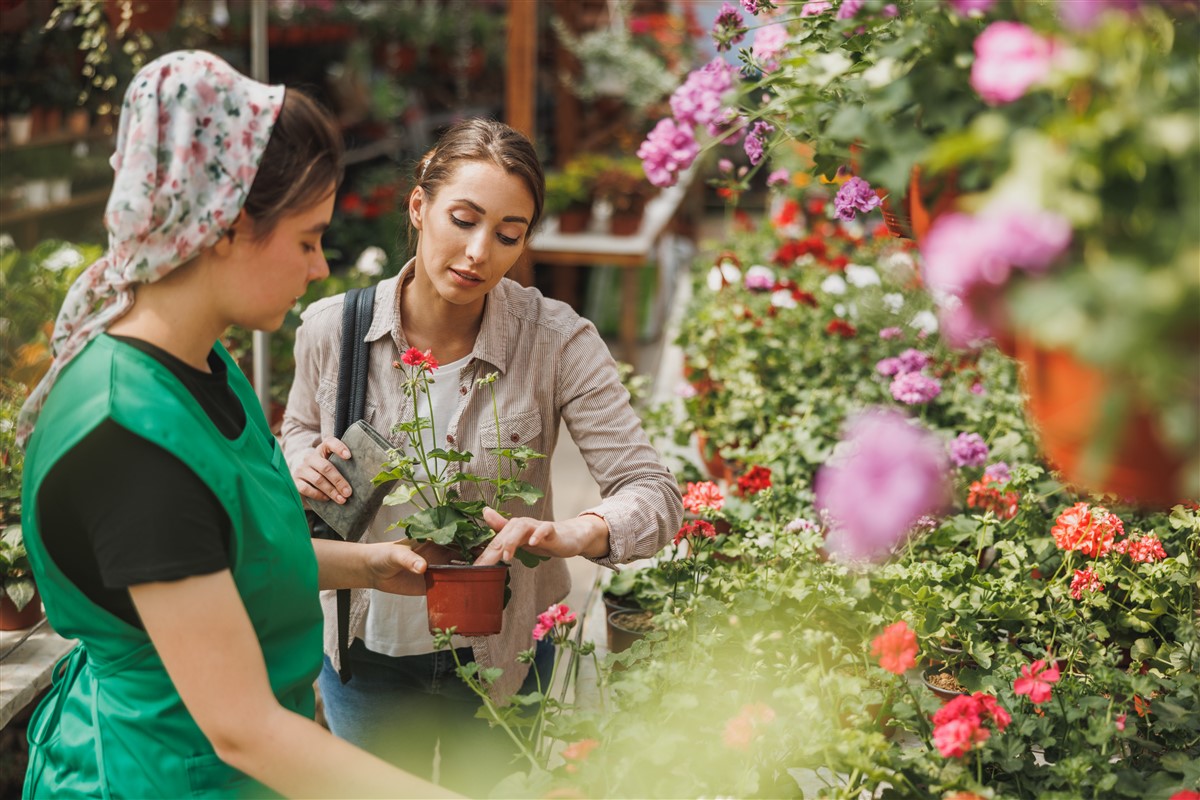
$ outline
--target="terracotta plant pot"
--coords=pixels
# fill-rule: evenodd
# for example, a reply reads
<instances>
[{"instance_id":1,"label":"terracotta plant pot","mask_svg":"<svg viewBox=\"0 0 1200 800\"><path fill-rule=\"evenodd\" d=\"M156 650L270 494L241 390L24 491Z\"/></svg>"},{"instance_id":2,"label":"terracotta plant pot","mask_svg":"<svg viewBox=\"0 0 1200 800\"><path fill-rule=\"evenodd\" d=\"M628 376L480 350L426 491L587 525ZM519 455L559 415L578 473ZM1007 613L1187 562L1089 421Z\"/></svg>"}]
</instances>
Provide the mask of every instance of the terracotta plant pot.
<instances>
[{"instance_id":1,"label":"terracotta plant pot","mask_svg":"<svg viewBox=\"0 0 1200 800\"><path fill-rule=\"evenodd\" d=\"M641 227L643 216L640 212L638 213L614 213L610 221L610 234L618 236L629 236L637 234Z\"/></svg>"},{"instance_id":2,"label":"terracotta plant pot","mask_svg":"<svg viewBox=\"0 0 1200 800\"><path fill-rule=\"evenodd\" d=\"M646 633L656 629L652 622L653 612L642 610L617 610L609 614L607 619L608 631L608 644L610 653L619 653L628 649L636 641L644 637Z\"/></svg>"},{"instance_id":3,"label":"terracotta plant pot","mask_svg":"<svg viewBox=\"0 0 1200 800\"><path fill-rule=\"evenodd\" d=\"M587 229L591 216L591 206L570 206L562 211L559 215L559 233L581 233Z\"/></svg>"},{"instance_id":4,"label":"terracotta plant pot","mask_svg":"<svg viewBox=\"0 0 1200 800\"><path fill-rule=\"evenodd\" d=\"M1136 408L1125 417L1122 429L1114 433L1111 451L1093 459L1088 452L1094 440L1101 434L1102 410L1115 385L1116 379L1097 368L1080 362L1066 351L1047 351L1026 340L1017 338L1003 344L1022 365L1021 378L1029 412L1038 430L1042 452L1070 483L1098 492L1112 493L1146 507L1164 509L1188 497L1183 482L1184 458L1167 447L1160 433L1157 420L1143 409Z\"/></svg>"},{"instance_id":5,"label":"terracotta plant pot","mask_svg":"<svg viewBox=\"0 0 1200 800\"><path fill-rule=\"evenodd\" d=\"M704 434L697 432L697 445L702 461L712 480L730 482L736 478L729 462L722 457L715 446L710 447L709 441Z\"/></svg>"},{"instance_id":6,"label":"terracotta plant pot","mask_svg":"<svg viewBox=\"0 0 1200 800\"><path fill-rule=\"evenodd\" d=\"M7 594L0 594L0 630L19 630L31 627L42 619L44 615L39 594L35 588L32 599L19 611Z\"/></svg>"},{"instance_id":7,"label":"terracotta plant pot","mask_svg":"<svg viewBox=\"0 0 1200 800\"><path fill-rule=\"evenodd\" d=\"M424 573L430 632L455 628L458 635L469 636L495 635L501 632L504 604L504 593L508 567L501 564L482 567L467 565L429 565Z\"/></svg>"},{"instance_id":8,"label":"terracotta plant pot","mask_svg":"<svg viewBox=\"0 0 1200 800\"><path fill-rule=\"evenodd\" d=\"M944 706L958 696L968 693L964 690L958 690L951 687L957 683L956 679L951 675L926 669L921 672L922 680L927 689L935 695Z\"/></svg>"}]
</instances>

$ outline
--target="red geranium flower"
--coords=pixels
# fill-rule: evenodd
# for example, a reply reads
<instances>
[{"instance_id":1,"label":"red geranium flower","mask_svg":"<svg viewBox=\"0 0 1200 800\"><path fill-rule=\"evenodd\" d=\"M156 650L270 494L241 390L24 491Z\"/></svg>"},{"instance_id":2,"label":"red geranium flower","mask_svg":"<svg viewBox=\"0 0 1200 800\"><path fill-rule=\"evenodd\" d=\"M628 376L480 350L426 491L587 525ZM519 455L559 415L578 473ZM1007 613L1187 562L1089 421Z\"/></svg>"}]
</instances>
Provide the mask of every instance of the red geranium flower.
<instances>
[{"instance_id":1,"label":"red geranium flower","mask_svg":"<svg viewBox=\"0 0 1200 800\"><path fill-rule=\"evenodd\" d=\"M1079 502L1061 513L1051 531L1056 544L1062 550L1077 550L1085 555L1095 558L1100 558L1106 555L1113 549L1115 537L1124 535L1124 527L1119 517L1100 506L1091 507L1088 503Z\"/></svg>"},{"instance_id":2,"label":"red geranium flower","mask_svg":"<svg viewBox=\"0 0 1200 800\"><path fill-rule=\"evenodd\" d=\"M881 667L890 672L899 675L916 665L916 657L918 647L916 634L907 625L906 621L900 621L889 626L872 641L871 655L878 658Z\"/></svg>"},{"instance_id":3,"label":"red geranium flower","mask_svg":"<svg viewBox=\"0 0 1200 800\"><path fill-rule=\"evenodd\" d=\"M701 538L712 539L717 535L715 528L711 523L703 520L696 520L685 524L681 527L673 539L673 544L677 545L682 541L686 539Z\"/></svg>"},{"instance_id":4,"label":"red geranium flower","mask_svg":"<svg viewBox=\"0 0 1200 800\"><path fill-rule=\"evenodd\" d=\"M1060 673L1056 666L1051 665L1045 660L1038 660L1029 665L1022 666L1021 677L1015 680L1013 686L1016 695L1028 695L1034 704L1039 704L1049 700L1052 692L1051 685L1059 681Z\"/></svg>"},{"instance_id":5,"label":"red geranium flower","mask_svg":"<svg viewBox=\"0 0 1200 800\"><path fill-rule=\"evenodd\" d=\"M744 705L739 714L728 721L723 734L723 742L730 748L741 750L747 750L756 737L756 729L772 722L776 715L772 708L762 703Z\"/></svg>"},{"instance_id":6,"label":"red geranium flower","mask_svg":"<svg viewBox=\"0 0 1200 800\"><path fill-rule=\"evenodd\" d=\"M832 335L837 335L843 338L853 338L858 333L854 326L842 319L834 319L826 327L826 332Z\"/></svg>"},{"instance_id":7,"label":"red geranium flower","mask_svg":"<svg viewBox=\"0 0 1200 800\"><path fill-rule=\"evenodd\" d=\"M718 486L710 481L696 483L688 481L682 504L686 510L696 514L701 514L719 511L723 506L724 498Z\"/></svg>"},{"instance_id":8,"label":"red geranium flower","mask_svg":"<svg viewBox=\"0 0 1200 800\"><path fill-rule=\"evenodd\" d=\"M1104 591L1105 587L1091 567L1083 570L1075 570L1074 576L1070 585L1070 594L1076 600L1081 600L1084 592L1095 592Z\"/></svg>"},{"instance_id":9,"label":"red geranium flower","mask_svg":"<svg viewBox=\"0 0 1200 800\"><path fill-rule=\"evenodd\" d=\"M439 367L438 363L435 357L432 356L431 350L427 350L423 352L414 347L410 347L402 356L401 360L406 365L420 368L431 373Z\"/></svg>"},{"instance_id":10,"label":"red geranium flower","mask_svg":"<svg viewBox=\"0 0 1200 800\"><path fill-rule=\"evenodd\" d=\"M1000 483L994 476L984 475L982 480L972 482L969 488L967 503L968 507L989 510L1004 520L1011 519L1017 515L1020 496L1017 491L1003 491L992 484Z\"/></svg>"},{"instance_id":11,"label":"red geranium flower","mask_svg":"<svg viewBox=\"0 0 1200 800\"><path fill-rule=\"evenodd\" d=\"M737 479L738 494L743 497L756 494L772 486L771 475L771 470L766 467L756 465L751 467L749 471Z\"/></svg>"}]
</instances>

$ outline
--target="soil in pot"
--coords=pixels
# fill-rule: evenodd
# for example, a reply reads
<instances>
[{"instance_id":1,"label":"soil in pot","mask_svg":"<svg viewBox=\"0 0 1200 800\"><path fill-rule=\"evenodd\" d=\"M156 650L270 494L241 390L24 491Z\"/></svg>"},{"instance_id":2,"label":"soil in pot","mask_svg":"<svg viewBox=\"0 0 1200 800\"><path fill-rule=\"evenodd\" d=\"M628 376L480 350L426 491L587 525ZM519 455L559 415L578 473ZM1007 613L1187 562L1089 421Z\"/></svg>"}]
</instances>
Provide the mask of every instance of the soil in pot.
<instances>
[{"instance_id":1,"label":"soil in pot","mask_svg":"<svg viewBox=\"0 0 1200 800\"><path fill-rule=\"evenodd\" d=\"M32 599L19 611L9 597L5 594L0 594L0 630L21 630L32 626L42 619L43 613L40 597L35 588Z\"/></svg>"},{"instance_id":2,"label":"soil in pot","mask_svg":"<svg viewBox=\"0 0 1200 800\"><path fill-rule=\"evenodd\" d=\"M656 627L653 622L653 612L644 610L618 610L609 614L607 619L608 627L608 648L610 653L619 653L625 651L636 641L642 638Z\"/></svg>"},{"instance_id":3,"label":"soil in pot","mask_svg":"<svg viewBox=\"0 0 1200 800\"><path fill-rule=\"evenodd\" d=\"M431 565L424 572L430 632L455 628L458 635L467 636L493 635L501 632L504 604L504 593L508 567L503 564L487 566L459 565Z\"/></svg>"},{"instance_id":4,"label":"soil in pot","mask_svg":"<svg viewBox=\"0 0 1200 800\"><path fill-rule=\"evenodd\" d=\"M966 694L968 690L958 682L954 675L948 673L934 672L926 670L922 672L922 678L925 685L940 701L944 705L960 695Z\"/></svg>"}]
</instances>

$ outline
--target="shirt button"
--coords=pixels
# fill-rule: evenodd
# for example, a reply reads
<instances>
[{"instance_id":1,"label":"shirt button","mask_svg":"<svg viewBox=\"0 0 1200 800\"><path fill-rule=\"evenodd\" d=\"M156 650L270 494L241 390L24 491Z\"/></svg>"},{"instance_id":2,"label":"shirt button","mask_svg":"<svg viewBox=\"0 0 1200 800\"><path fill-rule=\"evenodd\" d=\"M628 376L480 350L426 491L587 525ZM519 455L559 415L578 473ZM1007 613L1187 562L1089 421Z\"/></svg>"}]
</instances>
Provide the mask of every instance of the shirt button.
<instances>
[{"instance_id":1,"label":"shirt button","mask_svg":"<svg viewBox=\"0 0 1200 800\"><path fill-rule=\"evenodd\" d=\"M510 438L511 438L511 441L515 443L519 441L519 435L515 433L513 433Z\"/></svg>"},{"instance_id":2,"label":"shirt button","mask_svg":"<svg viewBox=\"0 0 1200 800\"><path fill-rule=\"evenodd\" d=\"M467 394L468 390L466 386L462 386L461 388L460 386L460 394L463 395Z\"/></svg>"},{"instance_id":3,"label":"shirt button","mask_svg":"<svg viewBox=\"0 0 1200 800\"><path fill-rule=\"evenodd\" d=\"M451 444L455 443L454 442L454 438L453 435L448 434L446 437L447 442Z\"/></svg>"}]
</instances>

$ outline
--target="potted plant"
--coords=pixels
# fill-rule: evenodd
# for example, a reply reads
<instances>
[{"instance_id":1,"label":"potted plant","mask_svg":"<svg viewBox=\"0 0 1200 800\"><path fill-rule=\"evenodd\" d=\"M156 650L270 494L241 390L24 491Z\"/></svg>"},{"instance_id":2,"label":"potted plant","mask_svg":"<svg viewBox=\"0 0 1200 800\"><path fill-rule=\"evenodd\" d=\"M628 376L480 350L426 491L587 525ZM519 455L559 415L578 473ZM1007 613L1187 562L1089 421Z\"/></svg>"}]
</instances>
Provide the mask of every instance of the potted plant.
<instances>
[{"instance_id":1,"label":"potted plant","mask_svg":"<svg viewBox=\"0 0 1200 800\"><path fill-rule=\"evenodd\" d=\"M594 195L597 200L607 202L611 208L610 231L613 235L633 235L639 230L647 200L657 191L647 179L638 158L609 158L600 162L594 178Z\"/></svg>"},{"instance_id":2,"label":"potted plant","mask_svg":"<svg viewBox=\"0 0 1200 800\"><path fill-rule=\"evenodd\" d=\"M504 446L493 386L499 373L491 373L476 382L491 391L497 446L490 451L498 460L495 478L462 471L474 458L473 453L426 445L422 432L435 430L432 414L397 424L394 430L407 436L408 452L397 450L376 478L376 483L398 481L383 503L390 505L412 504L421 509L397 522L410 540L443 547L444 563L429 563L425 577L430 632L453 629L464 637L500 633L506 596L508 564L476 566L472 563L496 533L482 517L486 506L499 510L507 502L518 499L531 505L544 493L518 478L530 460L545 457L527 446ZM438 365L431 353L410 348L394 366L404 372L405 390L412 399L414 409L419 409ZM528 566L536 566L543 559L518 548L517 557ZM472 484L479 499L464 499L460 489Z\"/></svg>"},{"instance_id":3,"label":"potted plant","mask_svg":"<svg viewBox=\"0 0 1200 800\"><path fill-rule=\"evenodd\" d=\"M36 588L23 541L20 525L12 525L5 528L0 535L0 630L17 630L30 627L43 616Z\"/></svg>"},{"instance_id":4,"label":"potted plant","mask_svg":"<svg viewBox=\"0 0 1200 800\"><path fill-rule=\"evenodd\" d=\"M546 175L545 211L547 215L557 217L559 225L559 231L563 233L578 233L586 230L590 221L592 210L594 175L587 160L581 158L571 160L560 170L549 170Z\"/></svg>"}]
</instances>

